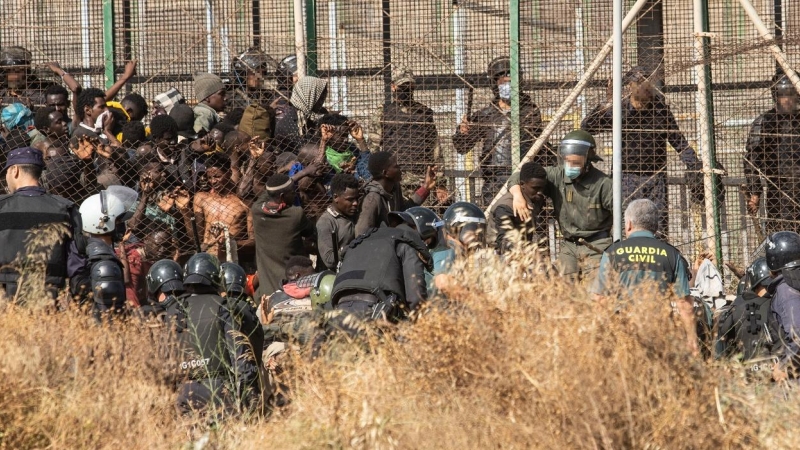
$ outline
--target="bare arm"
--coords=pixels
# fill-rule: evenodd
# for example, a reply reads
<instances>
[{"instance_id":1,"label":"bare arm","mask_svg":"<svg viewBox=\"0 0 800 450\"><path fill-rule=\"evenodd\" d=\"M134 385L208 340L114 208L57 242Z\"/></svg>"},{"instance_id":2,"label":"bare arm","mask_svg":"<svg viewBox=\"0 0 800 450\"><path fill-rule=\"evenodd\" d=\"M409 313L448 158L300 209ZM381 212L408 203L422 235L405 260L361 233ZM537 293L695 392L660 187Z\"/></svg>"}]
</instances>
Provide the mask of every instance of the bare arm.
<instances>
[{"instance_id":1,"label":"bare arm","mask_svg":"<svg viewBox=\"0 0 800 450\"><path fill-rule=\"evenodd\" d=\"M124 71L122 77L118 80L106 91L105 96L105 100L110 101L114 99L117 94L121 89L135 74L137 64L137 60L131 60L126 63Z\"/></svg>"},{"instance_id":2,"label":"bare arm","mask_svg":"<svg viewBox=\"0 0 800 450\"><path fill-rule=\"evenodd\" d=\"M55 61L47 63L48 68L61 78L65 84L66 84L70 91L77 94L80 91L81 87L80 85L71 74L63 70L58 62Z\"/></svg>"},{"instance_id":3,"label":"bare arm","mask_svg":"<svg viewBox=\"0 0 800 450\"><path fill-rule=\"evenodd\" d=\"M198 236L197 237L201 244L205 244L205 219L204 212L202 206L206 196L204 192L200 192L195 194L193 202L193 209Z\"/></svg>"}]
</instances>

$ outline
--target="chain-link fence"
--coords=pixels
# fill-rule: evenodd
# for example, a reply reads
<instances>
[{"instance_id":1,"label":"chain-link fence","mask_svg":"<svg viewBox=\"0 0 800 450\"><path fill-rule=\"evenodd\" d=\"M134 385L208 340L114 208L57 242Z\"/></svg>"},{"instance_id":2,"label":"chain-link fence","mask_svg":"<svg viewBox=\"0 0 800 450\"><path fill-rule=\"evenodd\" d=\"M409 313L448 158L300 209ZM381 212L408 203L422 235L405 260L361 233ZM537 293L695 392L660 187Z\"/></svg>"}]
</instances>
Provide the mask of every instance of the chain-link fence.
<instances>
[{"instance_id":1,"label":"chain-link fence","mask_svg":"<svg viewBox=\"0 0 800 450\"><path fill-rule=\"evenodd\" d=\"M486 207L519 161L552 120L559 124L535 159L545 165L558 164L553 152L563 134L581 126L594 134L602 161L595 165L611 175L610 57L605 58L565 115L556 112L612 35L612 2L589 1L409 0L288 1L284 0L64 1L10 0L0 3L0 47L25 46L33 57L29 89L63 83L58 70L45 64L54 60L83 87L109 88L124 75L125 61L138 60L136 71L117 98L137 92L151 105L157 94L176 87L191 106L197 102L193 75L201 71L219 74L228 85L227 114L233 127L250 100L273 107L280 119L292 96L290 82L274 75L281 59L296 52L296 36L304 35L308 74L327 80L326 111L309 104L299 120L310 119L286 141L274 127L264 146L272 156L249 162L247 138L219 137L216 145L233 157L233 178L244 208L256 198L252 188L242 189L242 179L262 186L268 175L283 168L293 174L313 162L306 144L319 145L319 124L332 124L335 135L322 150L333 164L380 148L397 154L408 193L424 180L426 166L438 165L439 182L425 203L440 211L455 200L469 200ZM775 94L792 88L774 76L778 67L768 45L778 43L795 67L798 61L800 17L797 7L786 0L756 0L751 5L777 40L765 41L738 0L716 1L705 6L708 56L697 56L692 1L649 0L624 35L625 99L623 126L623 198L651 198L665 209L662 232L687 255L693 255L706 245L707 232L702 170L702 118L713 110L710 145L715 148L717 163L726 170L719 187L719 227L724 260L740 264L749 262L766 232L795 227L800 217L796 168L800 163L800 119L796 104L776 107ZM104 183L123 182L140 189L146 169L140 153L159 153L158 145L126 142L125 158L114 156L116 177L101 176L89 187L83 170L55 183L79 183L83 188L60 191L77 201ZM170 227L181 243L190 243L191 227L175 210L175 199L161 192L148 208L157 222ZM305 207L316 218L328 203L326 175L306 186ZM253 46L268 55L256 69L235 66L238 56ZM520 79L519 119L502 85L506 76ZM709 63L711 87L707 96L698 96L698 61ZM519 70L497 68L497 57L508 56L515 47L519 52ZM362 127L366 145L347 137L354 121ZM351 169L365 181L369 176L364 158ZM296 33L296 3L302 3L303 33ZM24 98L24 88L5 86L4 106L9 104L8 90ZM187 177L203 178L195 157ZM509 37L518 18L519 42ZM550 222L551 242L557 242L557 227ZM40 95L31 107L46 102ZM221 125L221 136L231 130ZM96 172L107 166L95 163Z\"/></svg>"}]
</instances>

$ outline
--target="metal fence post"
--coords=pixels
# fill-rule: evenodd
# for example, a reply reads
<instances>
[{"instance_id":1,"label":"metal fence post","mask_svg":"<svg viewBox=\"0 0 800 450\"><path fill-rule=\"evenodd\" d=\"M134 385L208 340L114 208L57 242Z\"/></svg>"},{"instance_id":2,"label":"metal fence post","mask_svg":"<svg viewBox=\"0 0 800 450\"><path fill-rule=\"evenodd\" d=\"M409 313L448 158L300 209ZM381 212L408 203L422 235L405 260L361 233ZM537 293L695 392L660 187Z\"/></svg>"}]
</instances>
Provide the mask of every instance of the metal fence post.
<instances>
[{"instance_id":1,"label":"metal fence post","mask_svg":"<svg viewBox=\"0 0 800 450\"><path fill-rule=\"evenodd\" d=\"M105 83L106 89L110 88L115 82L115 58L114 25L114 7L113 0L103 0L103 43L104 63Z\"/></svg>"},{"instance_id":2,"label":"metal fence post","mask_svg":"<svg viewBox=\"0 0 800 450\"><path fill-rule=\"evenodd\" d=\"M510 46L511 108L511 143L513 168L515 168L519 165L521 157L520 138L520 28L520 4L519 0L510 0L509 10L510 14L509 39Z\"/></svg>"},{"instance_id":3,"label":"metal fence post","mask_svg":"<svg viewBox=\"0 0 800 450\"><path fill-rule=\"evenodd\" d=\"M317 72L317 39L316 0L306 0L306 74L310 76L316 76Z\"/></svg>"},{"instance_id":4,"label":"metal fence post","mask_svg":"<svg viewBox=\"0 0 800 450\"><path fill-rule=\"evenodd\" d=\"M699 119L699 130L704 176L704 190L706 213L706 230L709 247L716 256L718 267L722 268L722 260L721 241L718 212L718 202L716 189L717 177L714 172L715 166L713 103L713 94L711 90L711 72L709 55L707 4L706 0L694 0L694 26L697 90L697 112Z\"/></svg>"},{"instance_id":5,"label":"metal fence post","mask_svg":"<svg viewBox=\"0 0 800 450\"><path fill-rule=\"evenodd\" d=\"M622 78L623 40L623 7L622 0L613 0L613 50L612 77L613 89L612 164L613 220L613 226L612 231L614 240L620 240L623 236L622 184Z\"/></svg>"}]
</instances>

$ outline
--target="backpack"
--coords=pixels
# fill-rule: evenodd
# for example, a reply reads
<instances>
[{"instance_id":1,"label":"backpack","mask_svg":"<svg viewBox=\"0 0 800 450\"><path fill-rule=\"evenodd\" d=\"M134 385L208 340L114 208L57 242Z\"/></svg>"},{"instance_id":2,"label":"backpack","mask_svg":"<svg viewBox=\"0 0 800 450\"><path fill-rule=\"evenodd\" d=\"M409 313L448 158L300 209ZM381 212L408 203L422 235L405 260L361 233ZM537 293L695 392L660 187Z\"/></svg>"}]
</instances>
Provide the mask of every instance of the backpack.
<instances>
[{"instance_id":1,"label":"backpack","mask_svg":"<svg viewBox=\"0 0 800 450\"><path fill-rule=\"evenodd\" d=\"M772 355L778 334L778 328L771 312L772 299L757 296L751 292L746 292L736 298L732 305L723 314L720 319L718 334L720 340L724 345L723 355L732 356L740 351L742 352L742 361L746 362Z\"/></svg>"},{"instance_id":2,"label":"backpack","mask_svg":"<svg viewBox=\"0 0 800 450\"><path fill-rule=\"evenodd\" d=\"M263 139L272 139L274 130L275 114L273 110L266 108L256 103L250 103L244 111L239 124L239 130L253 137L257 136Z\"/></svg>"}]
</instances>

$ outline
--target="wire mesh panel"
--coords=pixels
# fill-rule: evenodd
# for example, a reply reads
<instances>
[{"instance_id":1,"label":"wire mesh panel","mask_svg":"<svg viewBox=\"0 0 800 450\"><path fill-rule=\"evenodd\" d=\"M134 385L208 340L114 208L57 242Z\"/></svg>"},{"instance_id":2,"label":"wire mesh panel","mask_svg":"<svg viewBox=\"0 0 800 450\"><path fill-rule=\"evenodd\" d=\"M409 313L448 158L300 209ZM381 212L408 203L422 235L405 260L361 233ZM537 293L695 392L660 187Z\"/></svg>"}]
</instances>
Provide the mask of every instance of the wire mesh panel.
<instances>
[{"instance_id":1,"label":"wire mesh panel","mask_svg":"<svg viewBox=\"0 0 800 450\"><path fill-rule=\"evenodd\" d=\"M724 260L747 264L767 232L795 228L800 216L795 169L800 148L800 120L791 84L780 77L770 44L778 43L794 67L800 60L800 11L788 0L757 0L752 3L775 41L765 41L737 0L710 2L707 21L708 59L697 53L692 1L648 0L624 35L623 173L611 174L611 58L606 56L564 115L557 112L612 36L612 3L592 0L519 2L518 16L506 0L303 0L303 11L294 11L295 2L283 0L64 1L10 0L0 3L0 48L24 47L16 60L4 61L3 107L17 103L31 108L27 121L5 124L7 148L17 144L20 126L49 159L46 180L51 190L78 202L105 186L121 183L139 190L146 204L138 209L131 242L167 230L183 257L201 247L225 248L215 236L229 235L228 249L252 268L252 228L247 215L270 175L280 171L299 179L299 202L313 220L331 203L329 187L335 173L352 173L363 187L375 177L368 161L379 149L393 153L402 172L402 193L441 212L455 200L468 200L486 208L549 122L559 123L533 160L547 166L558 165L557 144L571 130L583 128L595 135L600 159L594 165L609 175L623 177L623 201L649 197L662 208L661 233L691 257L706 247L708 235L703 168L703 117L713 109L712 140L721 177L718 212ZM80 103L78 93L98 87L114 118L111 147L76 138L74 130L87 129L106 142L102 117L94 120L93 99ZM506 85L512 76L511 49L518 46L521 94L518 125ZM304 38L308 77L295 72L296 37ZM697 95L703 64L709 65L711 96ZM519 42L510 39L514 17L519 18ZM426 174L435 165L439 176L435 184ZM223 104L213 105L220 90L227 92ZM53 90L50 102L44 91L62 85L68 92ZM33 123L36 109L52 106ZM305 29L295 30L298 17ZM57 123L70 122L62 132Z\"/></svg>"}]
</instances>

